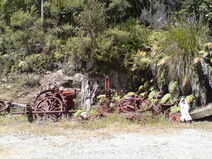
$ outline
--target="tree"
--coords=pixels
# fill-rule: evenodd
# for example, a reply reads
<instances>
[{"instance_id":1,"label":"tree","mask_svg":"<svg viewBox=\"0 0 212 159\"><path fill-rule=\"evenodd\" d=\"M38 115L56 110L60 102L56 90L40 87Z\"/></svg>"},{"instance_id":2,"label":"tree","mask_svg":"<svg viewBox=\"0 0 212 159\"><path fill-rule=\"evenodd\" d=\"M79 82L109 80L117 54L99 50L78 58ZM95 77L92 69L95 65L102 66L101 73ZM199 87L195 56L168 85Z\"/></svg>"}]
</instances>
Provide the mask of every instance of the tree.
<instances>
[{"instance_id":1,"label":"tree","mask_svg":"<svg viewBox=\"0 0 212 159\"><path fill-rule=\"evenodd\" d=\"M105 17L105 9L104 5L96 0L90 0L86 5L83 11L78 15L77 16L77 20L81 28L82 33L83 35L87 35L92 39L94 40L100 32L104 30L106 28Z\"/></svg>"}]
</instances>

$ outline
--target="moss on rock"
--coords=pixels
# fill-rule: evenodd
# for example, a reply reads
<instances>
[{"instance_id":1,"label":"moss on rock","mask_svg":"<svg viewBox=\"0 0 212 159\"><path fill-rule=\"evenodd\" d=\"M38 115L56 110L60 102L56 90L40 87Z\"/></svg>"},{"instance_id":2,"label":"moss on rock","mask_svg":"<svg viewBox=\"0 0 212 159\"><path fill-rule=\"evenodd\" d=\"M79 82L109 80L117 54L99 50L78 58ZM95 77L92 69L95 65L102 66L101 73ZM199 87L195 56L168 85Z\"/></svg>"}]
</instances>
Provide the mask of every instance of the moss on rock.
<instances>
[{"instance_id":1,"label":"moss on rock","mask_svg":"<svg viewBox=\"0 0 212 159\"><path fill-rule=\"evenodd\" d=\"M194 99L194 97L192 93L191 95L187 96L185 97L187 98L185 98L188 104L191 104Z\"/></svg>"},{"instance_id":2,"label":"moss on rock","mask_svg":"<svg viewBox=\"0 0 212 159\"><path fill-rule=\"evenodd\" d=\"M134 92L129 92L124 96L125 98L128 97L135 96L137 94Z\"/></svg>"},{"instance_id":3,"label":"moss on rock","mask_svg":"<svg viewBox=\"0 0 212 159\"><path fill-rule=\"evenodd\" d=\"M163 96L161 100L161 103L165 104L168 103L168 102L171 98L172 97L171 94L167 94Z\"/></svg>"},{"instance_id":4,"label":"moss on rock","mask_svg":"<svg viewBox=\"0 0 212 159\"><path fill-rule=\"evenodd\" d=\"M158 92L155 90L154 90L150 92L148 96L148 100L149 99L152 100L150 99L155 99Z\"/></svg>"},{"instance_id":5,"label":"moss on rock","mask_svg":"<svg viewBox=\"0 0 212 159\"><path fill-rule=\"evenodd\" d=\"M146 92L144 92L139 95L143 98L146 98L148 95L148 93Z\"/></svg>"},{"instance_id":6,"label":"moss on rock","mask_svg":"<svg viewBox=\"0 0 212 159\"><path fill-rule=\"evenodd\" d=\"M174 81L171 81L168 86L168 90L170 94L171 94L174 99L175 99L179 98L180 90L179 92L178 82Z\"/></svg>"}]
</instances>

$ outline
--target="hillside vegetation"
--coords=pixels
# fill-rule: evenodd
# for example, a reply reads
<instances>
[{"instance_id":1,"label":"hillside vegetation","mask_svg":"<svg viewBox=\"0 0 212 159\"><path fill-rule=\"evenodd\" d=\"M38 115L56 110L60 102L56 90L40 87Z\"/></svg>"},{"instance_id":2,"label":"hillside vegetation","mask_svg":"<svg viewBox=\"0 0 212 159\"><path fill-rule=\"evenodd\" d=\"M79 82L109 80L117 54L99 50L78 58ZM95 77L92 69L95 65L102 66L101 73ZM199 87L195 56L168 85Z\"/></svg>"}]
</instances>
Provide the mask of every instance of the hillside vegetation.
<instances>
[{"instance_id":1,"label":"hillside vegetation","mask_svg":"<svg viewBox=\"0 0 212 159\"><path fill-rule=\"evenodd\" d=\"M0 0L0 79L12 73L30 73L41 74L47 71L54 71L62 68L66 74L71 75L77 72L87 73L91 76L104 76L111 70L126 73L130 82L125 90L134 91L139 88L140 95L148 98L154 101L156 93L163 92L165 103L169 100L175 101L181 96L186 96L193 105L204 105L212 100L209 94L212 94L212 57L211 29L212 19L212 4L210 0L103 0L44 0L44 2L31 0Z\"/></svg>"}]
</instances>

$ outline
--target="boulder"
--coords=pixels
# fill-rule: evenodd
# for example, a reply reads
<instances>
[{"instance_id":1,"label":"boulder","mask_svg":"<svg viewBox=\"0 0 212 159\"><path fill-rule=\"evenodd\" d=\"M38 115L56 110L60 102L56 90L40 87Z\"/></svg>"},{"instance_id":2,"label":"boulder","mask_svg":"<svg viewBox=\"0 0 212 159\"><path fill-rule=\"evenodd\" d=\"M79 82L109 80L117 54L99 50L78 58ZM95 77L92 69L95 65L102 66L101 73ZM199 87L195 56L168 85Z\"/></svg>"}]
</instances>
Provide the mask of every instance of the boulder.
<instances>
[{"instance_id":1,"label":"boulder","mask_svg":"<svg viewBox=\"0 0 212 159\"><path fill-rule=\"evenodd\" d=\"M191 114L192 119L199 119L207 117L212 116L212 103L209 103L208 105L200 107L198 107L190 111L190 116Z\"/></svg>"},{"instance_id":2,"label":"boulder","mask_svg":"<svg viewBox=\"0 0 212 159\"><path fill-rule=\"evenodd\" d=\"M58 86L62 86L65 82L66 83L71 80L71 77L68 76L64 74L63 70L59 70L56 72L50 72L48 71L40 81L41 86L45 88L48 87L50 87L54 85Z\"/></svg>"},{"instance_id":3,"label":"boulder","mask_svg":"<svg viewBox=\"0 0 212 159\"><path fill-rule=\"evenodd\" d=\"M81 119L86 120L89 118L88 112L82 112L80 115Z\"/></svg>"},{"instance_id":4,"label":"boulder","mask_svg":"<svg viewBox=\"0 0 212 159\"><path fill-rule=\"evenodd\" d=\"M40 81L41 86L45 88L54 85L61 87L60 86L67 88L71 88L75 87L76 88L80 88L82 82L85 77L84 75L80 73L76 73L74 76L70 76L66 75L65 74L63 70L59 70L55 72L48 72L50 71L46 72L46 73Z\"/></svg>"}]
</instances>

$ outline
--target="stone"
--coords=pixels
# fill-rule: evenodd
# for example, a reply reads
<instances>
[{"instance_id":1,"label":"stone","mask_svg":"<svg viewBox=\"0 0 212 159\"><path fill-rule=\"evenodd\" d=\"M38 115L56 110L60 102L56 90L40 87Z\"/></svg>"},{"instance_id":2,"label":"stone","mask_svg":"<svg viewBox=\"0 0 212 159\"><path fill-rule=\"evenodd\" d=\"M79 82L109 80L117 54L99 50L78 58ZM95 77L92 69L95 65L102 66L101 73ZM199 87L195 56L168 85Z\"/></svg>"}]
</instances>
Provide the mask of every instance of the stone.
<instances>
[{"instance_id":1,"label":"stone","mask_svg":"<svg viewBox=\"0 0 212 159\"><path fill-rule=\"evenodd\" d=\"M127 98L125 97L131 97L137 95L133 92L129 92L123 97Z\"/></svg>"},{"instance_id":2,"label":"stone","mask_svg":"<svg viewBox=\"0 0 212 159\"><path fill-rule=\"evenodd\" d=\"M158 92L154 90L152 91L151 91L148 97L149 100L157 98L156 97Z\"/></svg>"},{"instance_id":3,"label":"stone","mask_svg":"<svg viewBox=\"0 0 212 159\"><path fill-rule=\"evenodd\" d=\"M162 105L163 104L166 104L171 98L172 97L171 94L167 94L163 96L161 100Z\"/></svg>"},{"instance_id":4,"label":"stone","mask_svg":"<svg viewBox=\"0 0 212 159\"><path fill-rule=\"evenodd\" d=\"M41 86L45 88L47 88L53 86L61 86L65 83L66 83L71 80L72 80L72 78L64 74L63 70L59 70L56 72L50 72L48 71L40 81Z\"/></svg>"},{"instance_id":5,"label":"stone","mask_svg":"<svg viewBox=\"0 0 212 159\"><path fill-rule=\"evenodd\" d=\"M80 87L82 82L85 77L86 76L80 73L76 73L72 78L73 84L75 87Z\"/></svg>"},{"instance_id":6,"label":"stone","mask_svg":"<svg viewBox=\"0 0 212 159\"><path fill-rule=\"evenodd\" d=\"M199 119L207 117L212 116L212 103L210 103L207 105L202 107L198 107L190 111L190 116L191 114L192 119Z\"/></svg>"},{"instance_id":7,"label":"stone","mask_svg":"<svg viewBox=\"0 0 212 159\"><path fill-rule=\"evenodd\" d=\"M82 112L80 115L81 119L86 120L88 120L88 116L89 118L88 112Z\"/></svg>"},{"instance_id":8,"label":"stone","mask_svg":"<svg viewBox=\"0 0 212 159\"><path fill-rule=\"evenodd\" d=\"M83 111L84 110L79 110L73 114L73 117L79 117Z\"/></svg>"},{"instance_id":9,"label":"stone","mask_svg":"<svg viewBox=\"0 0 212 159\"><path fill-rule=\"evenodd\" d=\"M139 95L143 98L146 98L147 94L148 96L147 92L144 92Z\"/></svg>"}]
</instances>

